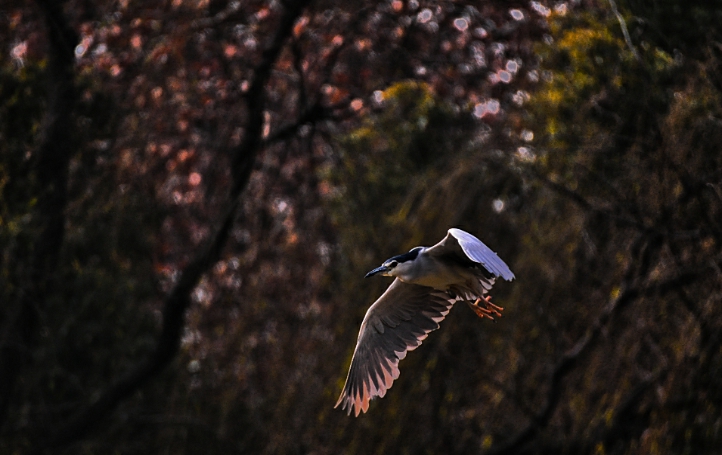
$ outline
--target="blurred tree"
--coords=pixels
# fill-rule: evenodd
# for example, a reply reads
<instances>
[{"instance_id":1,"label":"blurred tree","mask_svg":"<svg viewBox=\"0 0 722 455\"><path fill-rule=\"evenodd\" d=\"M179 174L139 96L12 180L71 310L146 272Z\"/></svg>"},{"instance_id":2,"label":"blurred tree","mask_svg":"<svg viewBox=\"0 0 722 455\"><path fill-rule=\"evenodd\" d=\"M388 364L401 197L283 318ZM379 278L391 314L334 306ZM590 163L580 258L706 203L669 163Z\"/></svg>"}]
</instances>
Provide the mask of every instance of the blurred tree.
<instances>
[{"instance_id":1,"label":"blurred tree","mask_svg":"<svg viewBox=\"0 0 722 455\"><path fill-rule=\"evenodd\" d=\"M719 445L721 435L709 427L705 433L670 409L672 402L694 396L718 396L719 390L694 383L696 377L719 371L720 339L703 335L711 326L718 327L722 319L707 312L719 289L717 274L720 259L719 200L716 189L722 163L714 149L718 129L703 119L717 116L719 95L707 75L708 62L683 66L660 48L644 46L638 52L620 37L614 17L578 14L551 22L554 44L539 50L549 82L531 99L532 129L538 133L531 170L540 184L577 205L575 236L556 240L569 254L566 288L583 292L570 298L566 312L564 299L554 300L560 327L572 327L585 319L590 329L561 357L551 375L545 404L530 425L498 452L517 453L520 446L549 424L553 433L543 438L549 447L561 446L568 451L708 453ZM718 421L719 409L688 401L685 410L705 422ZM685 372L683 394L671 371ZM550 225L541 224L542 234L549 240ZM705 356L705 364L696 364L700 356ZM546 450L538 447L527 449L532 452ZM568 223L571 211L563 210ZM578 305L590 301L597 305Z\"/></svg>"},{"instance_id":2,"label":"blurred tree","mask_svg":"<svg viewBox=\"0 0 722 455\"><path fill-rule=\"evenodd\" d=\"M0 433L0 451L11 453L232 453L714 453L721 444L719 309L722 173L719 153L720 86L716 3L694 2L682 9L674 2L451 2L401 1L352 3L196 0L97 2L38 0L34 3L7 1L0 22ZM508 308L499 324L483 323L462 307L451 312L444 325L402 363L402 375L388 395L355 420L334 409L363 313L387 283L360 279L377 261L415 245L436 242L451 225L476 233L510 263L519 280L499 287L495 300Z\"/></svg>"}]
</instances>

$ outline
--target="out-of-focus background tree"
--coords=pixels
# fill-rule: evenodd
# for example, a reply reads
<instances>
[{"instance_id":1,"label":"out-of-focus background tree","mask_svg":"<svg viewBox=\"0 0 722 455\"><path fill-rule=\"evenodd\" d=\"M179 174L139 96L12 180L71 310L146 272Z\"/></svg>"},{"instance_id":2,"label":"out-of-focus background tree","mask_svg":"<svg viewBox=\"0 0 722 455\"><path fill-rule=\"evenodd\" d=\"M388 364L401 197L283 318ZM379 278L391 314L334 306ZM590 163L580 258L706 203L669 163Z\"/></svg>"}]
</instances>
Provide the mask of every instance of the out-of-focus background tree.
<instances>
[{"instance_id":1,"label":"out-of-focus background tree","mask_svg":"<svg viewBox=\"0 0 722 455\"><path fill-rule=\"evenodd\" d=\"M722 126L722 5L719 1L623 0L436 2L414 0L371 2L179 0L159 1L5 0L0 8L0 453L372 453L617 454L718 453L722 444ZM401 366L402 374L386 397L357 419L334 410L364 312L389 282L361 277L384 259L416 245L435 243L454 225L478 235L508 262L518 280L497 285L493 298L507 309L498 324L483 322L461 305Z\"/></svg>"}]
</instances>

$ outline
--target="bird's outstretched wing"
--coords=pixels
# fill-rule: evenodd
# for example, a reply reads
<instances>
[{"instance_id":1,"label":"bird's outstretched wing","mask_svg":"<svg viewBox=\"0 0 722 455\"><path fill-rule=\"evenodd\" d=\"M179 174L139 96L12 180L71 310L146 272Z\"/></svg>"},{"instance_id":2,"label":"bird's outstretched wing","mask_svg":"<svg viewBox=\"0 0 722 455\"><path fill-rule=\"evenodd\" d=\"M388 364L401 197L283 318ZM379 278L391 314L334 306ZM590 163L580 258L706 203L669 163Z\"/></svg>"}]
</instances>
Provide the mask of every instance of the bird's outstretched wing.
<instances>
[{"instance_id":1,"label":"bird's outstretched wing","mask_svg":"<svg viewBox=\"0 0 722 455\"><path fill-rule=\"evenodd\" d=\"M477 238L471 234L456 228L450 228L445 238L435 245L425 250L426 254L438 257L455 255L458 257L462 255L472 261L483 265L485 269L496 277L501 277L509 282L515 277L505 262L498 257L498 255Z\"/></svg>"},{"instance_id":2,"label":"bird's outstretched wing","mask_svg":"<svg viewBox=\"0 0 722 455\"><path fill-rule=\"evenodd\" d=\"M358 416L361 411L367 412L370 400L377 396L383 397L399 374L398 362L405 357L407 352L418 347L430 332L439 328L439 323L446 316L456 300L451 298L445 293L432 288L403 282L396 278L386 291L368 310L363 320L345 385L335 407L341 406Z\"/></svg>"}]
</instances>

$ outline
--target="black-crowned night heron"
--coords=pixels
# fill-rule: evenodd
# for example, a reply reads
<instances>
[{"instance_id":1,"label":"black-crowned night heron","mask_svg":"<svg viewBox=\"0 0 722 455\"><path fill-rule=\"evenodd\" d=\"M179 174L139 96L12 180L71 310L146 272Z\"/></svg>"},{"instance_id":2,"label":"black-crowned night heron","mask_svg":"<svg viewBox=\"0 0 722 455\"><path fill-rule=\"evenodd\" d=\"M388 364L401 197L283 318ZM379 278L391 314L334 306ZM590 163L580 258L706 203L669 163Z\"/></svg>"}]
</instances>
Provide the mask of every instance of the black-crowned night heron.
<instances>
[{"instance_id":1,"label":"black-crowned night heron","mask_svg":"<svg viewBox=\"0 0 722 455\"><path fill-rule=\"evenodd\" d=\"M361 411L366 412L371 398L383 397L399 374L398 362L405 357L407 352L418 347L431 331L435 331L456 301L465 300L479 317L493 319L500 316L503 309L491 303L491 297L486 295L498 277L511 281L515 277L505 262L476 237L462 230L451 228L444 239L432 247L415 247L408 252L388 259L379 267L369 272L366 277L378 274L396 277L390 286L368 310L363 320L345 385L335 407L341 406L358 416Z\"/></svg>"}]
</instances>

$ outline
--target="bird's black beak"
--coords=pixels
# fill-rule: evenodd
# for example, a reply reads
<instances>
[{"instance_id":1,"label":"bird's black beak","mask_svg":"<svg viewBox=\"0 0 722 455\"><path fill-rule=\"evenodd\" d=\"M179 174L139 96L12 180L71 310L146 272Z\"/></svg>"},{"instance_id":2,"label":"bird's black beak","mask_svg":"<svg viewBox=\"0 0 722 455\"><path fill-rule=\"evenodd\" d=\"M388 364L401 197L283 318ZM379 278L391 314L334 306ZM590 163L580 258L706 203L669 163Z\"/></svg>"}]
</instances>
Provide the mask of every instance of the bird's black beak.
<instances>
[{"instance_id":1,"label":"bird's black beak","mask_svg":"<svg viewBox=\"0 0 722 455\"><path fill-rule=\"evenodd\" d=\"M382 265L382 266L376 268L372 270L365 275L365 279L376 274L386 272L390 270L388 267Z\"/></svg>"}]
</instances>

